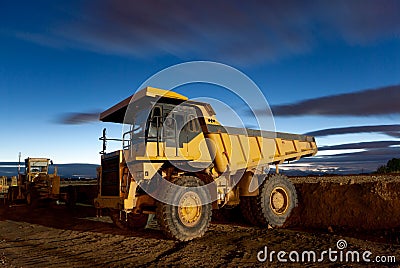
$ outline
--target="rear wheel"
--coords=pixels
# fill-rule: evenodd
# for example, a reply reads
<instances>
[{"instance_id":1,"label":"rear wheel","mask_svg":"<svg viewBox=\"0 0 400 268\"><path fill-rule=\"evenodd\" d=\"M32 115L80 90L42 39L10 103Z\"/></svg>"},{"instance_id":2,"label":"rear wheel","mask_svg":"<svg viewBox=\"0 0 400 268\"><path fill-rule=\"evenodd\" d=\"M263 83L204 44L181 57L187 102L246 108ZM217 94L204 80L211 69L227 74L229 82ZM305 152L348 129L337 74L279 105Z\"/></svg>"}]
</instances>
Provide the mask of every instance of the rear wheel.
<instances>
[{"instance_id":1,"label":"rear wheel","mask_svg":"<svg viewBox=\"0 0 400 268\"><path fill-rule=\"evenodd\" d=\"M294 186L287 178L288 177L278 174L272 176L267 180L264 181L259 190L259 194L257 197L257 208L258 212L257 214L259 221L262 221L264 225L268 224L274 227L281 227L285 222L292 212L293 208L297 206L297 195L296 190Z\"/></svg>"},{"instance_id":2,"label":"rear wheel","mask_svg":"<svg viewBox=\"0 0 400 268\"><path fill-rule=\"evenodd\" d=\"M207 229L210 223L212 212L212 210L209 191L203 187L203 182L195 176L183 176L172 182L178 186L182 186L177 189L171 185L165 190L165 200L172 204L167 204L159 202L157 204L157 220L161 229L168 237L182 241L188 241L203 236Z\"/></svg>"}]
</instances>

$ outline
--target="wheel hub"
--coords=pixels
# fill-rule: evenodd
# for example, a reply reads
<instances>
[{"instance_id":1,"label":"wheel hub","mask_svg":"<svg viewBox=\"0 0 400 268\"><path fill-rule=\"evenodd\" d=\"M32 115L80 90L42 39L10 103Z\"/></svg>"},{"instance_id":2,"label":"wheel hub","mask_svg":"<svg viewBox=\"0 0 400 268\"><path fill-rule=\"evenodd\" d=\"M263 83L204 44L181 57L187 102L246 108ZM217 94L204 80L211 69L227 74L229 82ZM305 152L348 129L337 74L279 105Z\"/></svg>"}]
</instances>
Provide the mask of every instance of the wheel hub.
<instances>
[{"instance_id":1,"label":"wheel hub","mask_svg":"<svg viewBox=\"0 0 400 268\"><path fill-rule=\"evenodd\" d=\"M181 198L179 202L178 209L178 213L180 221L186 226L191 227L196 225L200 219L201 214L202 210L201 202L200 198L198 194L192 191L189 191L184 194Z\"/></svg>"},{"instance_id":2,"label":"wheel hub","mask_svg":"<svg viewBox=\"0 0 400 268\"><path fill-rule=\"evenodd\" d=\"M270 198L270 207L275 214L280 215L284 214L288 209L289 207L289 196L286 190L282 187L275 187L271 193Z\"/></svg>"}]
</instances>

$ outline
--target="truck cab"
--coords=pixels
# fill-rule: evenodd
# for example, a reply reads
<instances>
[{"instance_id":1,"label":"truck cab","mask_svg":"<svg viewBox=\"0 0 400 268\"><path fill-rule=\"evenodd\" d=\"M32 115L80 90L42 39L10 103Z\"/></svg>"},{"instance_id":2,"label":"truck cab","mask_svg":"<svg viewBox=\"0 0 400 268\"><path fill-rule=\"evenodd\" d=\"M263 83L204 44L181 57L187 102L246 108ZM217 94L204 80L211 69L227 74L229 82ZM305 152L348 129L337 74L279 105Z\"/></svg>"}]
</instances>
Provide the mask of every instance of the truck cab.
<instances>
[{"instance_id":1,"label":"truck cab","mask_svg":"<svg viewBox=\"0 0 400 268\"><path fill-rule=\"evenodd\" d=\"M25 174L22 174L26 177L27 181L32 182L38 177L42 174L43 175L47 175L49 170L50 159L44 158L29 158L25 159Z\"/></svg>"}]
</instances>

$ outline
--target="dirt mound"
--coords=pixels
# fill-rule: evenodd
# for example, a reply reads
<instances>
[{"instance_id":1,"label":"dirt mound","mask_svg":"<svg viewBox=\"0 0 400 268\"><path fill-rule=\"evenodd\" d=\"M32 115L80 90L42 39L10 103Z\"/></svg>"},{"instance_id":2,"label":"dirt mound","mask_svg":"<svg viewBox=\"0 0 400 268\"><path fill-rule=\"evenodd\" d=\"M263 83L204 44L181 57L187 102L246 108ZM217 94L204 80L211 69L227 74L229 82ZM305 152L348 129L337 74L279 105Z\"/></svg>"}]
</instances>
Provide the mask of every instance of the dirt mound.
<instances>
[{"instance_id":1,"label":"dirt mound","mask_svg":"<svg viewBox=\"0 0 400 268\"><path fill-rule=\"evenodd\" d=\"M340 227L347 227L364 230L371 230L390 229L400 226L400 175L389 175L387 176L344 176L322 177L290 178L298 191L299 199L299 206L293 211L292 215L285 224L289 227L326 228L337 226Z\"/></svg>"}]
</instances>

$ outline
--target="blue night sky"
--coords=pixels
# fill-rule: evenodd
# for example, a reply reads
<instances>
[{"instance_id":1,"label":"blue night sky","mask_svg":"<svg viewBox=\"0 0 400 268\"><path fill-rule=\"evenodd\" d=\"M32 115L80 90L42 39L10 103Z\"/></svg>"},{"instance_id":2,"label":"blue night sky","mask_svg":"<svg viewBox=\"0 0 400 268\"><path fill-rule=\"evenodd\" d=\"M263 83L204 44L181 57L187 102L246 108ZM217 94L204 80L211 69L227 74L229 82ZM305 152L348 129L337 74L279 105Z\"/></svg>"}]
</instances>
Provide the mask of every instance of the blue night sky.
<instances>
[{"instance_id":1,"label":"blue night sky","mask_svg":"<svg viewBox=\"0 0 400 268\"><path fill-rule=\"evenodd\" d=\"M321 157L305 160L291 167L315 170L375 169L393 157L400 156L400 1L388 1L178 1L19 1L1 1L0 8L0 83L1 101L0 110L1 140L0 161L15 161L20 151L24 157L45 156L51 158L57 163L100 163L101 142L97 140L105 126L110 136L121 137L122 126L90 120L82 124L71 124L64 119L82 113L97 114L132 94L149 77L167 67L188 61L203 60L220 62L236 68L251 78L264 93L274 113L277 132L305 133L328 129L344 128L340 134L331 129L330 135L316 135ZM203 84L177 89L189 97L212 97L234 105L241 105L222 91ZM339 151L325 146L346 145ZM108 150L120 148L117 143ZM238 112L246 116L246 110Z\"/></svg>"}]
</instances>

